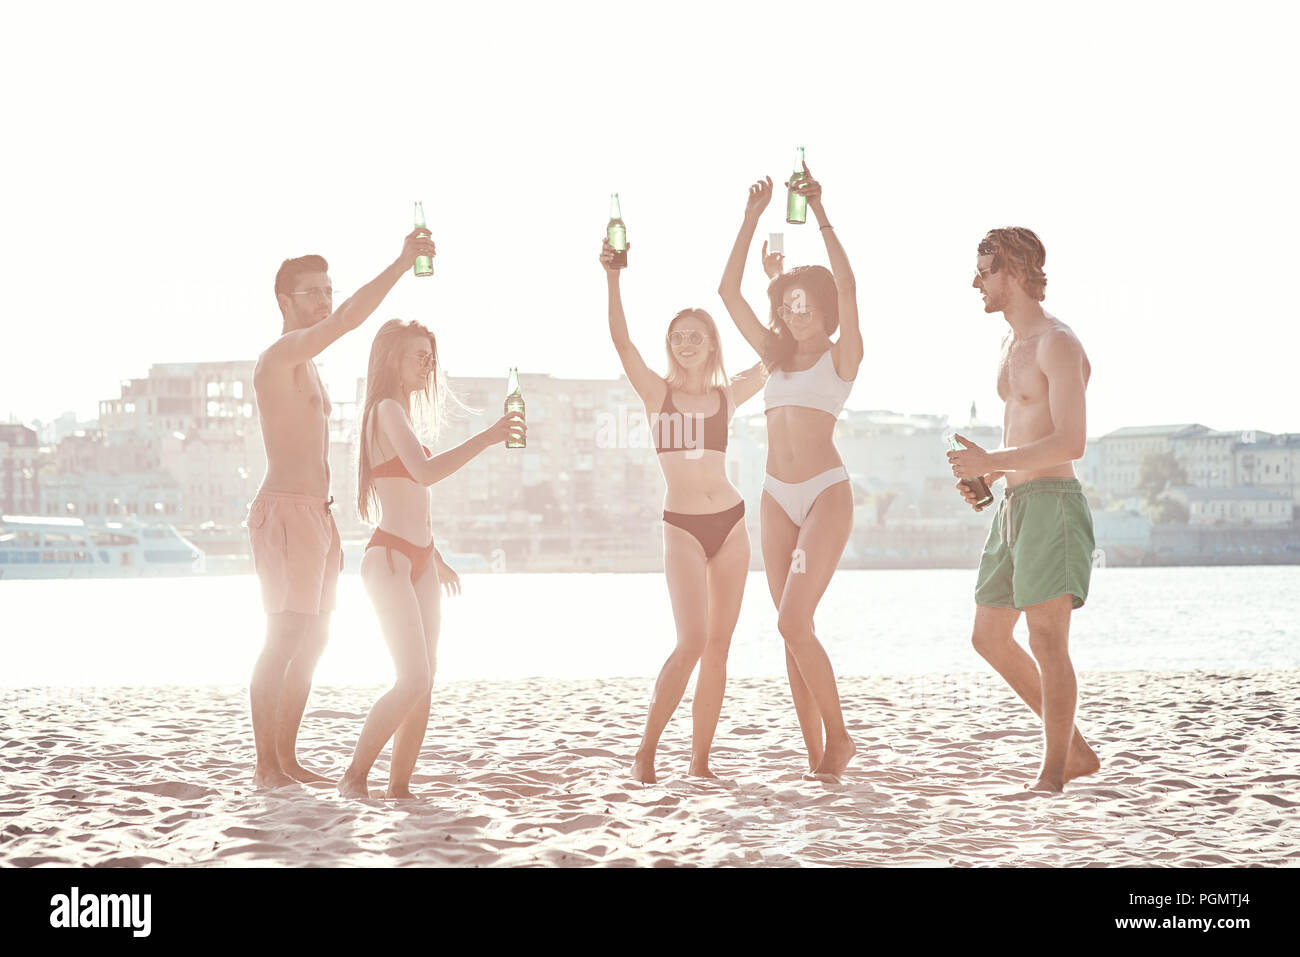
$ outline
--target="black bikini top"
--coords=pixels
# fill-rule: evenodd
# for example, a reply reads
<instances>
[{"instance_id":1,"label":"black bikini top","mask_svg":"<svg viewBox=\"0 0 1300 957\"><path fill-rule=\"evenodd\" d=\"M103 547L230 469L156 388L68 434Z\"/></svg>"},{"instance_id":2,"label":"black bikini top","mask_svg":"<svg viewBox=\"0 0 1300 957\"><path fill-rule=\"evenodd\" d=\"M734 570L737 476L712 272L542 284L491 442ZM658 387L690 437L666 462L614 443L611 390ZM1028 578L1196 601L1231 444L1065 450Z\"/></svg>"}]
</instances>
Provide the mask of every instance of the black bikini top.
<instances>
[{"instance_id":1,"label":"black bikini top","mask_svg":"<svg viewBox=\"0 0 1300 957\"><path fill-rule=\"evenodd\" d=\"M657 453L661 454L674 451L690 451L702 449L725 452L728 441L727 399L724 391L719 388L719 407L717 412L707 418L701 413L682 412L672 404L670 388L666 393L663 405L651 429Z\"/></svg>"}]
</instances>

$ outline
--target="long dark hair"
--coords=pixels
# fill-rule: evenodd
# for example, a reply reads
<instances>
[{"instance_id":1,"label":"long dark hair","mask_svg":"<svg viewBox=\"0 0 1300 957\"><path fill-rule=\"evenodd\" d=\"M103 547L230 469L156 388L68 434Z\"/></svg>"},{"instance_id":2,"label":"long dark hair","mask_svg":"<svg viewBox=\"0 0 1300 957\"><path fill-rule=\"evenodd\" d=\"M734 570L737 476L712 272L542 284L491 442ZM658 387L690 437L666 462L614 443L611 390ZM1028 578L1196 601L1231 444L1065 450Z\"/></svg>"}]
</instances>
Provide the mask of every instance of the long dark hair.
<instances>
[{"instance_id":1,"label":"long dark hair","mask_svg":"<svg viewBox=\"0 0 1300 957\"><path fill-rule=\"evenodd\" d=\"M783 304L785 294L790 288L797 287L805 289L816 308L823 316L826 334L831 335L838 327L838 290L831 272L824 265L798 266L772 280L768 288L770 307L768 327L770 334L762 357L765 366L771 372L782 370L794 354L797 346L795 338L777 311Z\"/></svg>"}]
</instances>

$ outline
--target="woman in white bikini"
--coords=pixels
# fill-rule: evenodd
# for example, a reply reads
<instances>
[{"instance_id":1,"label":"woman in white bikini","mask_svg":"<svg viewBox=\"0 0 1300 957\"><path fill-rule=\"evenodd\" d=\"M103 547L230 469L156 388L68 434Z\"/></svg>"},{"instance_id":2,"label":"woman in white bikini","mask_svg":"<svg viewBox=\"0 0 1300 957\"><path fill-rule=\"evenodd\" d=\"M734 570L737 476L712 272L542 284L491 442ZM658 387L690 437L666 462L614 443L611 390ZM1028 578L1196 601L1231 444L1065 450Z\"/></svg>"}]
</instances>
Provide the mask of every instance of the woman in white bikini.
<instances>
[{"instance_id":1,"label":"woman in white bikini","mask_svg":"<svg viewBox=\"0 0 1300 957\"><path fill-rule=\"evenodd\" d=\"M392 320L384 324L376 334L369 360L359 440L358 510L363 520L370 521L377 503L380 519L363 556L360 575L374 606L397 673L393 687L374 704L366 719L351 762L337 788L344 797L369 797L367 780L372 764L391 737L393 746L387 798L411 798L410 779L427 727L440 621L440 583L449 595L459 593L459 577L443 560L433 541L428 487L456 472L476 456L527 428L517 416L505 417L459 446L435 457L420 443L410 417L413 396L434 434L450 395L439 367L435 337L422 323Z\"/></svg>"},{"instance_id":2,"label":"woman in white bikini","mask_svg":"<svg viewBox=\"0 0 1300 957\"><path fill-rule=\"evenodd\" d=\"M697 661L701 664L693 704L692 754L689 775L715 778L709 766L709 754L724 695L729 645L739 613L750 555L742 495L726 478L725 463L729 424L737 406L756 394L764 381L761 362L729 381L723 366L720 340L713 319L701 309L684 309L670 323L664 336L669 370L663 377L649 369L630 339L621 299L618 267L613 264L613 248L605 241L600 258L607 275L609 331L629 381L643 402L666 483L664 510L664 563L677 634L676 645L657 678L642 741L633 763L632 777L647 784L656 781L655 759L659 738L681 699Z\"/></svg>"},{"instance_id":3,"label":"woman in white bikini","mask_svg":"<svg viewBox=\"0 0 1300 957\"><path fill-rule=\"evenodd\" d=\"M767 418L768 453L760 516L763 559L786 650L787 674L813 774L838 778L856 751L845 726L832 666L813 629L813 616L834 572L852 529L853 501L849 477L833 442L833 427L854 382L863 354L856 300L855 281L845 253L825 216L819 184L809 176L797 185L818 221L832 267L800 267L776 276L769 286L770 320L765 328L741 294L741 281L746 258L759 217L774 192L770 177L751 186L742 224L718 290L735 324L769 369L764 395ZM838 326L841 335L833 343L829 338Z\"/></svg>"}]
</instances>

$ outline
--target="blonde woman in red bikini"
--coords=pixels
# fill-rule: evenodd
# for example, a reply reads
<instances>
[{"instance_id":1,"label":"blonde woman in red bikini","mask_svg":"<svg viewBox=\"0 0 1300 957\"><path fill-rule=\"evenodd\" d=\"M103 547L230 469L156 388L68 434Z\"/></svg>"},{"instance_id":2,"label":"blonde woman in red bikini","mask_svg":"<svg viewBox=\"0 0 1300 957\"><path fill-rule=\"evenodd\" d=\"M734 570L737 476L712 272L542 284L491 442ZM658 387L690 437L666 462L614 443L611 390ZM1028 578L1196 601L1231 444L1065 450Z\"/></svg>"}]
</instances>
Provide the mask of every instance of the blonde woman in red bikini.
<instances>
[{"instance_id":1,"label":"blonde woman in red bikini","mask_svg":"<svg viewBox=\"0 0 1300 957\"><path fill-rule=\"evenodd\" d=\"M671 320L664 336L669 368L665 377L651 370L631 341L622 305L619 281L621 267L614 265L613 250L606 240L600 258L607 275L609 329L629 381L644 405L666 484L664 520L664 565L677 634L676 645L657 678L642 740L633 762L632 777L647 784L656 781L655 757L660 736L681 699L697 662L701 665L693 703L692 755L688 775L715 778L709 766L709 754L724 695L729 645L739 613L750 557L742 496L727 478L725 464L729 425L736 408L760 390L764 376L761 362L729 380L724 370L719 336L712 318L702 309L684 309Z\"/></svg>"},{"instance_id":2,"label":"blonde woman in red bikini","mask_svg":"<svg viewBox=\"0 0 1300 957\"><path fill-rule=\"evenodd\" d=\"M394 740L387 798L411 798L410 779L428 723L440 620L440 584L449 595L459 593L459 579L434 546L428 487L456 472L476 456L513 435L527 434L521 418L509 415L457 447L434 457L419 441L412 420L412 401L417 405L417 416L435 429L448 400L452 400L438 365L436 339L423 324L392 319L379 329L370 353L359 445L358 512L370 522L377 504L380 520L362 559L361 578L373 603L395 666L396 682L370 709L348 769L338 784L339 793L347 797L369 798L367 779L371 766L389 739Z\"/></svg>"}]
</instances>

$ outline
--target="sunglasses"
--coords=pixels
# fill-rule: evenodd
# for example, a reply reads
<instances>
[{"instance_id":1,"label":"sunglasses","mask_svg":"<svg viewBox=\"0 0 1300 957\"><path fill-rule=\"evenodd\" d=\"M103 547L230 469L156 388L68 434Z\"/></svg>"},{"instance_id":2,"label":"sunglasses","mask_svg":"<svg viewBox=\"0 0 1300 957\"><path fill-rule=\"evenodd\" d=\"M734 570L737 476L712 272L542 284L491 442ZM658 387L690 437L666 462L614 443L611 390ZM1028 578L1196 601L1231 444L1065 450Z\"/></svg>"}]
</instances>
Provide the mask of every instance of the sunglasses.
<instances>
[{"instance_id":1,"label":"sunglasses","mask_svg":"<svg viewBox=\"0 0 1300 957\"><path fill-rule=\"evenodd\" d=\"M696 332L683 333L679 332L673 332L668 335L668 341L670 345L676 347L684 344L694 346L699 346L709 340L710 336Z\"/></svg>"},{"instance_id":2,"label":"sunglasses","mask_svg":"<svg viewBox=\"0 0 1300 957\"><path fill-rule=\"evenodd\" d=\"M783 304L776 308L776 315L783 321L788 323L795 315L805 316L810 314L812 310L807 308L799 309L795 309Z\"/></svg>"},{"instance_id":3,"label":"sunglasses","mask_svg":"<svg viewBox=\"0 0 1300 957\"><path fill-rule=\"evenodd\" d=\"M289 295L296 297L306 297L317 298L328 301L332 299L333 293L333 289L329 287L323 288L317 287L313 287L308 289L289 293Z\"/></svg>"}]
</instances>

